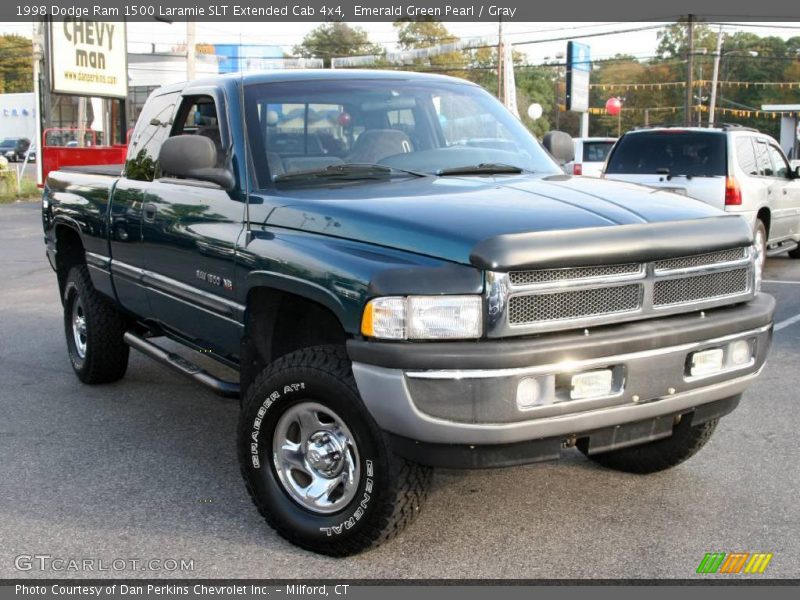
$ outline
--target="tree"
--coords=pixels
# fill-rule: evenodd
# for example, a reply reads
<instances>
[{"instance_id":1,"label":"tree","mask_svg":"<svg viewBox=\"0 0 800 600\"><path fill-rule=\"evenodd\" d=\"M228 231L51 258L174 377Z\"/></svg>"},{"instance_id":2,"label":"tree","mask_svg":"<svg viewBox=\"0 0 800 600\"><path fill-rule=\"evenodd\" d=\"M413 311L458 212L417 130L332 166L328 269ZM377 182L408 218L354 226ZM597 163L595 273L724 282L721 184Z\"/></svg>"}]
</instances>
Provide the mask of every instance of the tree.
<instances>
[{"instance_id":1,"label":"tree","mask_svg":"<svg viewBox=\"0 0 800 600\"><path fill-rule=\"evenodd\" d=\"M29 92L33 91L33 59L32 40L15 34L2 34L0 38L0 93Z\"/></svg>"},{"instance_id":2,"label":"tree","mask_svg":"<svg viewBox=\"0 0 800 600\"><path fill-rule=\"evenodd\" d=\"M401 19L394 22L393 25L396 28L398 37L398 45L403 49L415 49L433 46L441 44L450 43L458 41L457 37L450 33L442 23L429 17L424 19L419 20Z\"/></svg>"},{"instance_id":3,"label":"tree","mask_svg":"<svg viewBox=\"0 0 800 600\"><path fill-rule=\"evenodd\" d=\"M329 22L319 26L307 34L300 45L293 47L294 53L305 58L323 58L325 68L330 67L332 58L365 55L378 55L383 53L382 47L371 42L366 31L359 27L354 27L341 22Z\"/></svg>"},{"instance_id":4,"label":"tree","mask_svg":"<svg viewBox=\"0 0 800 600\"><path fill-rule=\"evenodd\" d=\"M684 58L688 48L688 26L686 18L680 18L678 22L667 26L656 34L659 41L656 51L657 56L662 59L677 58ZM694 47L696 52L702 52L704 48L709 54L715 50L718 33L711 30L707 24L695 22L693 26Z\"/></svg>"},{"instance_id":5,"label":"tree","mask_svg":"<svg viewBox=\"0 0 800 600\"><path fill-rule=\"evenodd\" d=\"M421 49L459 41L458 37L450 33L442 23L431 18L427 18L416 21L401 19L393 23L398 35L398 46L404 50ZM454 51L434 55L424 59L415 60L415 64L422 66L428 66L440 73L464 78L468 78L466 69L470 61L469 52L456 50Z\"/></svg>"}]
</instances>

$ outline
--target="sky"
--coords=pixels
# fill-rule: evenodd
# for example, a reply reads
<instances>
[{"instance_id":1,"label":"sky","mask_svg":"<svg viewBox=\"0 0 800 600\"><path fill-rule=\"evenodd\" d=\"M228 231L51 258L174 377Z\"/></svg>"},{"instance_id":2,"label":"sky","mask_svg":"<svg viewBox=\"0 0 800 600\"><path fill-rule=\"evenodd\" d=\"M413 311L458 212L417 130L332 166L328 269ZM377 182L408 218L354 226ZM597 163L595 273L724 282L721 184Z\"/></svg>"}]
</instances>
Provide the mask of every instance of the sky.
<instances>
[{"instance_id":1,"label":"sky","mask_svg":"<svg viewBox=\"0 0 800 600\"><path fill-rule=\"evenodd\" d=\"M657 25L651 29L585 38L580 40L591 45L593 59L609 58L620 52L644 58L652 56L657 45L657 32L661 25L652 23L551 23L529 22L514 23L504 22L505 38L512 43L534 41L539 43L514 46L527 55L529 64L536 64L551 60L566 48L566 40L542 42L551 38L582 36L617 30L628 30ZM265 23L217 22L211 23L197 22L197 41L205 43L235 43L281 45L288 53L314 25L298 22ZM128 43L130 52L150 52L154 43L156 50L165 51L185 41L185 23L168 24L159 22L141 23L128 23ZM749 31L762 35L774 35L785 38L800 35L800 22L772 23L727 24L724 28L725 32ZM497 35L497 24L489 22L446 22L445 26L455 35L462 38ZM396 35L391 22L355 23L368 31L371 40L381 44L392 50L396 41ZM33 25L26 23L0 23L0 32L30 36Z\"/></svg>"}]
</instances>

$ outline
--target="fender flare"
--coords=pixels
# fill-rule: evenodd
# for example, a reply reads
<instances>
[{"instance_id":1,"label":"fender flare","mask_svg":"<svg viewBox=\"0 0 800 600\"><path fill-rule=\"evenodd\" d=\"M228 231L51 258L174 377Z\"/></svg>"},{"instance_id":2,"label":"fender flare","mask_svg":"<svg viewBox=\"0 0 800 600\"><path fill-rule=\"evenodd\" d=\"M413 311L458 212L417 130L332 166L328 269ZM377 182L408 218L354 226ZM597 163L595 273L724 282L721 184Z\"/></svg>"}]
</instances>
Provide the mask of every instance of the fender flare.
<instances>
[{"instance_id":1,"label":"fender flare","mask_svg":"<svg viewBox=\"0 0 800 600\"><path fill-rule=\"evenodd\" d=\"M300 296L321 305L330 310L340 323L345 331L347 331L348 316L347 311L341 300L330 290L318 284L288 275L262 270L249 272L245 281L245 298L252 289L263 287L278 290Z\"/></svg>"}]
</instances>

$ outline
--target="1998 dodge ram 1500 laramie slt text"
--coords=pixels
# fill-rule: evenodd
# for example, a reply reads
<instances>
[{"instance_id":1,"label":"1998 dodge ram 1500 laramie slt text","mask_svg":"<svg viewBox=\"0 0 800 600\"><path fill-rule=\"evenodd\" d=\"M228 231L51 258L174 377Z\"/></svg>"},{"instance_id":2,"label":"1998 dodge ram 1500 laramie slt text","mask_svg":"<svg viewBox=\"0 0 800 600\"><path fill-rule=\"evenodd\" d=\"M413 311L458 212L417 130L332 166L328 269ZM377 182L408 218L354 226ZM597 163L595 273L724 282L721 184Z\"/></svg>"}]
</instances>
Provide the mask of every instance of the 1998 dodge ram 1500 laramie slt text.
<instances>
[{"instance_id":1,"label":"1998 dodge ram 1500 laramie slt text","mask_svg":"<svg viewBox=\"0 0 800 600\"><path fill-rule=\"evenodd\" d=\"M558 457L562 448L574 446L602 466L646 474L675 466L698 451L763 368L771 339L774 300L759 292L761 269L752 247L752 232L744 220L683 196L624 183L569 177L515 117L479 86L447 77L393 72L287 71L212 78L159 89L149 98L136 125L125 166L50 172L42 199L47 255L58 276L70 362L81 381L94 384L118 380L125 374L130 346L230 397L242 396L237 449L247 489L263 517L280 535L305 548L332 555L351 555L394 536L413 519L424 499L433 467L496 467ZM226 381L152 342L164 335L238 370L240 381ZM560 160L571 160L572 140L556 131L546 136L545 145Z\"/></svg>"}]
</instances>

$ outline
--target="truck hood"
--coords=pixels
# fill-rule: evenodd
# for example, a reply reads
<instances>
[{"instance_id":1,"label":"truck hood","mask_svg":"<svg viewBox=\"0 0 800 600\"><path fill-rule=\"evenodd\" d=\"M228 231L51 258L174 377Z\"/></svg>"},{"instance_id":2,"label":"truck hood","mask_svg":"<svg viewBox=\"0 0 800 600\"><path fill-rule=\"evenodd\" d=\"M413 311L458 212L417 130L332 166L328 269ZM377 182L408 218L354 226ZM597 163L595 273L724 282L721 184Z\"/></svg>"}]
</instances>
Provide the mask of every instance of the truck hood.
<instances>
[{"instance_id":1,"label":"truck hood","mask_svg":"<svg viewBox=\"0 0 800 600\"><path fill-rule=\"evenodd\" d=\"M280 197L265 197L264 202L275 206L262 218L265 225L311 232L393 248L464 264L470 264L470 253L479 242L501 235L658 223L669 221L717 217L725 213L701 202L676 194L627 183L559 175L543 177L519 176L401 179L378 183L363 183L345 186L330 186L282 191Z\"/></svg>"}]
</instances>

